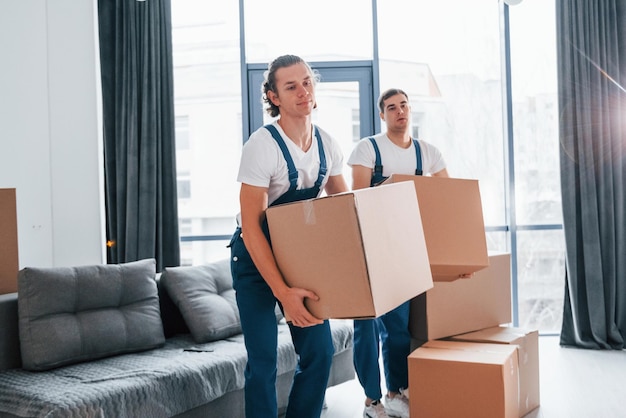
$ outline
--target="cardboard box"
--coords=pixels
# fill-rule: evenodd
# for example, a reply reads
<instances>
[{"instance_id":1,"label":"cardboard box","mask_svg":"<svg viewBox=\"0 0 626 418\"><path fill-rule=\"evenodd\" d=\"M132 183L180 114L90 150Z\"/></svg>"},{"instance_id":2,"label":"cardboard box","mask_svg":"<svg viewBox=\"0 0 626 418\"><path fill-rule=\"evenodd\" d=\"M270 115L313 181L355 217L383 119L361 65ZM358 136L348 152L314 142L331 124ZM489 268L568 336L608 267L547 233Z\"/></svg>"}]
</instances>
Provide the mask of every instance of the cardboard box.
<instances>
[{"instance_id":1,"label":"cardboard box","mask_svg":"<svg viewBox=\"0 0 626 418\"><path fill-rule=\"evenodd\" d=\"M450 340L455 341L489 343L506 344L516 346L518 350L519 388L519 409L518 416L521 418L540 405L539 353L538 348L538 330L529 331L520 328L499 326L451 337Z\"/></svg>"},{"instance_id":2,"label":"cardboard box","mask_svg":"<svg viewBox=\"0 0 626 418\"><path fill-rule=\"evenodd\" d=\"M409 325L412 337L420 342L442 338L510 323L512 319L511 308L511 279L510 254L492 252L489 256L489 267L475 273L473 277L465 279L460 279L450 282L435 282L434 287L411 301Z\"/></svg>"},{"instance_id":3,"label":"cardboard box","mask_svg":"<svg viewBox=\"0 0 626 418\"><path fill-rule=\"evenodd\" d=\"M516 347L508 345L458 342L448 341L429 341L408 356L409 376L409 393L410 415L414 417L426 418L439 417L487 418L517 418L518 406L518 363Z\"/></svg>"},{"instance_id":4,"label":"cardboard box","mask_svg":"<svg viewBox=\"0 0 626 418\"><path fill-rule=\"evenodd\" d=\"M382 184L387 184L408 181L413 182L419 204L432 273L434 281L449 281L458 279L460 275L474 273L485 268L489 265L481 198L477 180L393 174Z\"/></svg>"},{"instance_id":5,"label":"cardboard box","mask_svg":"<svg viewBox=\"0 0 626 418\"><path fill-rule=\"evenodd\" d=\"M305 303L310 312L319 318L353 319L378 317L431 288L433 284L420 216L415 216L419 209L414 189L408 182L365 189L270 207L266 212L275 259L287 283L291 286L311 289L321 298L318 302L306 299Z\"/></svg>"},{"instance_id":6,"label":"cardboard box","mask_svg":"<svg viewBox=\"0 0 626 418\"><path fill-rule=\"evenodd\" d=\"M17 277L19 268L18 251L17 222L16 199L16 189L0 189L0 294L12 293L17 291Z\"/></svg>"}]
</instances>

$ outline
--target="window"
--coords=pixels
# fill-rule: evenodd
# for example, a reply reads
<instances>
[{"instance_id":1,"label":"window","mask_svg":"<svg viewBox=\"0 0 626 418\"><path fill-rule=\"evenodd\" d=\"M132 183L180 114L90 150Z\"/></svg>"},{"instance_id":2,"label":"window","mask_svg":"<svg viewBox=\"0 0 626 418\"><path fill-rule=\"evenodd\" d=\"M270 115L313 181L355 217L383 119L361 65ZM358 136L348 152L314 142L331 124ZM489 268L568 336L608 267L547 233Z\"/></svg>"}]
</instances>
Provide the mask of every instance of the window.
<instances>
[{"instance_id":1,"label":"window","mask_svg":"<svg viewBox=\"0 0 626 418\"><path fill-rule=\"evenodd\" d=\"M565 255L560 186L556 60L555 15L554 2L542 0L526 0L510 9L512 110L513 114L514 185L517 238L517 258L518 320L520 325L539 329L545 333L560 333L563 304L565 269Z\"/></svg>"},{"instance_id":2,"label":"window","mask_svg":"<svg viewBox=\"0 0 626 418\"><path fill-rule=\"evenodd\" d=\"M411 137L415 139L419 139L419 130L420 122L422 119L424 115L422 113L413 111L411 113L412 126L411 131Z\"/></svg>"},{"instance_id":3,"label":"window","mask_svg":"<svg viewBox=\"0 0 626 418\"><path fill-rule=\"evenodd\" d=\"M178 170L177 179L177 192L179 200L187 199L191 199L191 186L190 173L186 170L184 171Z\"/></svg>"},{"instance_id":4,"label":"window","mask_svg":"<svg viewBox=\"0 0 626 418\"><path fill-rule=\"evenodd\" d=\"M414 127L419 127L419 138L438 147L446 160L450 177L478 179L482 198L485 224L489 226L505 225L505 181L503 136L500 37L500 8L497 1L477 1L455 0L436 2L424 0L404 0L391 2L379 1L380 91L395 87L403 89L409 96ZM410 10L410 13L397 13L398 10ZM491 249L508 250L504 247Z\"/></svg>"},{"instance_id":5,"label":"window","mask_svg":"<svg viewBox=\"0 0 626 418\"><path fill-rule=\"evenodd\" d=\"M412 108L412 135L436 145L443 153L452 177L479 179L489 249L511 252L513 260L514 319L518 324L550 332L558 331L562 306L564 259L558 152L554 1L528 0L510 7L493 0L450 0L442 3L423 0L366 1L362 0L320 0L306 10L306 20L317 26L318 30L302 31L300 19L281 19L281 25L268 25L279 11L293 7L289 0L242 1L245 32L240 29L239 2L224 2L219 9L203 0L178 0L172 3L175 101L182 251L183 263L198 264L228 256L226 245L235 227L239 188L236 177L246 127L264 122L258 99L250 100L259 90L259 75L248 85L250 68L266 66L268 60L289 51L309 61L336 64L366 62L374 76L357 84L366 85L373 98L371 113L376 131L382 129L376 102L380 91L394 86L408 92ZM355 143L364 135L364 106L353 80L338 79L324 84L317 94L324 109L315 116L340 134L346 158ZM504 22L510 23L511 74L504 72L503 40ZM512 109L513 132L506 130L508 109ZM504 89L506 77L511 79L511 92ZM343 35L338 37L329 28L340 28ZM375 9L377 26L372 24Z\"/></svg>"},{"instance_id":6,"label":"window","mask_svg":"<svg viewBox=\"0 0 626 418\"><path fill-rule=\"evenodd\" d=\"M357 142L361 139L360 130L360 113L359 109L352 109L352 140L355 144Z\"/></svg>"},{"instance_id":7,"label":"window","mask_svg":"<svg viewBox=\"0 0 626 418\"><path fill-rule=\"evenodd\" d=\"M190 137L189 132L189 115L182 115L180 116L176 116L175 121L175 129L176 145L177 155L184 151L191 149Z\"/></svg>"},{"instance_id":8,"label":"window","mask_svg":"<svg viewBox=\"0 0 626 418\"><path fill-rule=\"evenodd\" d=\"M276 0L266 1L244 0L244 16L246 37L245 46L247 63L266 63L277 56L287 53L293 53L309 61L328 61L369 60L373 58L372 37L372 7L369 1L357 0L320 0L310 3L296 6L292 0Z\"/></svg>"},{"instance_id":9,"label":"window","mask_svg":"<svg viewBox=\"0 0 626 418\"><path fill-rule=\"evenodd\" d=\"M175 123L176 147L177 179L177 192L179 200L190 199L191 195L190 173L191 167L190 161L191 155L191 147L189 131L189 117L186 115L176 116Z\"/></svg>"},{"instance_id":10,"label":"window","mask_svg":"<svg viewBox=\"0 0 626 418\"><path fill-rule=\"evenodd\" d=\"M179 218L190 221L191 230L186 229L180 255L185 264L199 264L203 262L228 256L227 242L213 238L233 234L238 207L238 185L236 177L242 142L241 120L242 102L240 62L239 15L238 2L224 2L217 8L210 2L203 0L178 0L172 3L172 31L176 125L177 137L177 161L179 173ZM213 224L209 219L221 219ZM186 241L186 237L194 237L192 241ZM184 148L187 142L189 149Z\"/></svg>"}]
</instances>

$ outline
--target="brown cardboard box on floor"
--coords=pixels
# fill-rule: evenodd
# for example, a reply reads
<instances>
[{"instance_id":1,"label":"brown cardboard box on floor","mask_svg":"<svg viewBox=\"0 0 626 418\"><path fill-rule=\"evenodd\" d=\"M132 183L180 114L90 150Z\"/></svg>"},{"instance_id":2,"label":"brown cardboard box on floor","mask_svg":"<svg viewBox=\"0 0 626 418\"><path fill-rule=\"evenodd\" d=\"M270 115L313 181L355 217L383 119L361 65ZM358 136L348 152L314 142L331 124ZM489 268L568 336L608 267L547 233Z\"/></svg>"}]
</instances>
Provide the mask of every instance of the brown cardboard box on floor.
<instances>
[{"instance_id":1,"label":"brown cardboard box on floor","mask_svg":"<svg viewBox=\"0 0 626 418\"><path fill-rule=\"evenodd\" d=\"M434 282L434 287L425 293L418 296L411 301L409 325L412 337L419 342L443 338L455 335L510 323L511 319L511 285L510 254L491 252L489 256L489 267L475 273L473 277L449 282Z\"/></svg>"},{"instance_id":2,"label":"brown cardboard box on floor","mask_svg":"<svg viewBox=\"0 0 626 418\"><path fill-rule=\"evenodd\" d=\"M270 207L266 212L274 255L280 269L288 285L312 290L320 297L319 301L306 300L305 304L312 314L319 318L353 319L378 317L428 289L433 285L418 204L413 186L407 182L359 190Z\"/></svg>"},{"instance_id":3,"label":"brown cardboard box on floor","mask_svg":"<svg viewBox=\"0 0 626 418\"><path fill-rule=\"evenodd\" d=\"M484 418L517 418L518 406L518 368L517 350L515 346L500 344L491 344L445 341L429 341L411 353L408 358L409 374L409 392L410 416L424 418L445 417Z\"/></svg>"},{"instance_id":4,"label":"brown cardboard box on floor","mask_svg":"<svg viewBox=\"0 0 626 418\"><path fill-rule=\"evenodd\" d=\"M489 266L481 197L477 180L394 174L381 184L388 184L409 181L414 184L419 205L433 278L434 282L456 280L460 275L474 273Z\"/></svg>"},{"instance_id":5,"label":"brown cardboard box on floor","mask_svg":"<svg viewBox=\"0 0 626 418\"><path fill-rule=\"evenodd\" d=\"M17 219L16 204L16 191L13 187L9 189L5 188L0 190L0 294L12 293L17 291L17 277L19 268L18 253Z\"/></svg>"},{"instance_id":6,"label":"brown cardboard box on floor","mask_svg":"<svg viewBox=\"0 0 626 418\"><path fill-rule=\"evenodd\" d=\"M457 341L504 344L515 345L518 349L519 371L519 417L523 417L540 405L540 389L539 366L538 337L538 330L531 331L520 328L504 326L498 326L455 336L449 339L453 341Z\"/></svg>"}]
</instances>

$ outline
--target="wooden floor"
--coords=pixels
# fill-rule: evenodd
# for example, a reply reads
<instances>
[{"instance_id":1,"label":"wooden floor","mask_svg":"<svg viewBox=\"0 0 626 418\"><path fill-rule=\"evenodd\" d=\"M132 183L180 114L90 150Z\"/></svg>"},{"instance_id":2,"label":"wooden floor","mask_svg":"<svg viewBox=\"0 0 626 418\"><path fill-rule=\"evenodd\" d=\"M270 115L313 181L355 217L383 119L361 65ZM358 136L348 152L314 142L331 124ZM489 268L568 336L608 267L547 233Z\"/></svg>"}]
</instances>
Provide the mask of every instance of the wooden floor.
<instances>
[{"instance_id":1,"label":"wooden floor","mask_svg":"<svg viewBox=\"0 0 626 418\"><path fill-rule=\"evenodd\" d=\"M561 347L557 336L539 336L540 385L541 406L525 416L525 418L626 418L626 351L591 350ZM328 389L326 398L327 408L322 415L323 418L362 418L364 396L357 379Z\"/></svg>"}]
</instances>

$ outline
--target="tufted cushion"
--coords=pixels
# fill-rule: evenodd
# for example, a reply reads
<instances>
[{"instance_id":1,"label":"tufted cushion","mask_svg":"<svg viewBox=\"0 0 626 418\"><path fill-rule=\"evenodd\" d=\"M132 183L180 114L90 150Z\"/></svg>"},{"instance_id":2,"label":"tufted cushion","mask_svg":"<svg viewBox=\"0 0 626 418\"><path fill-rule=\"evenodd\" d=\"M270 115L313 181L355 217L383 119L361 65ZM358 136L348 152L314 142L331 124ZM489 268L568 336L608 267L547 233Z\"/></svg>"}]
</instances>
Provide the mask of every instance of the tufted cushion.
<instances>
[{"instance_id":1,"label":"tufted cushion","mask_svg":"<svg viewBox=\"0 0 626 418\"><path fill-rule=\"evenodd\" d=\"M203 343L222 339L240 333L241 329L239 314L232 284L229 259L225 259L210 264L197 266L169 267L165 269L160 279L161 283L164 287L174 303L179 309L195 341L199 343Z\"/></svg>"},{"instance_id":2,"label":"tufted cushion","mask_svg":"<svg viewBox=\"0 0 626 418\"><path fill-rule=\"evenodd\" d=\"M60 366L113 355L144 350L163 345L165 340L161 321L155 276L155 259L147 259L126 264L47 268L25 268L18 273L18 304L19 330L23 368L27 370L45 370Z\"/></svg>"}]
</instances>

